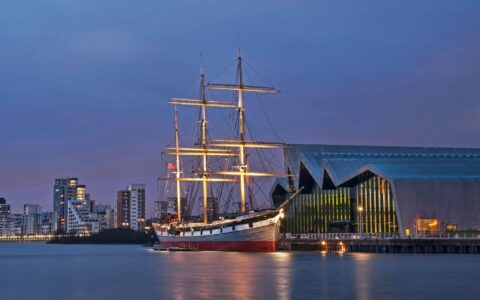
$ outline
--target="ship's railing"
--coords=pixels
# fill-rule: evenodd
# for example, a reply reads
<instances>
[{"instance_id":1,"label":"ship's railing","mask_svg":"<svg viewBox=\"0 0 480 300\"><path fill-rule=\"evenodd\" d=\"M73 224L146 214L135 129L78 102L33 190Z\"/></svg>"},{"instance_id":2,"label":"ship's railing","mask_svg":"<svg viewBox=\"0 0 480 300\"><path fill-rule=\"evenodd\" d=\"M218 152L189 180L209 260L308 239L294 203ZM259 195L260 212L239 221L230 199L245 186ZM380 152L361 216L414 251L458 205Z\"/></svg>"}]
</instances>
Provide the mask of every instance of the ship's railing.
<instances>
[{"instance_id":1,"label":"ship's railing","mask_svg":"<svg viewBox=\"0 0 480 300\"><path fill-rule=\"evenodd\" d=\"M377 240L400 239L480 239L480 233L474 232L445 232L443 233L422 233L412 234L407 236L396 233L325 233L303 233L299 234L293 233L285 233L282 237L289 240L295 239L304 240Z\"/></svg>"}]
</instances>

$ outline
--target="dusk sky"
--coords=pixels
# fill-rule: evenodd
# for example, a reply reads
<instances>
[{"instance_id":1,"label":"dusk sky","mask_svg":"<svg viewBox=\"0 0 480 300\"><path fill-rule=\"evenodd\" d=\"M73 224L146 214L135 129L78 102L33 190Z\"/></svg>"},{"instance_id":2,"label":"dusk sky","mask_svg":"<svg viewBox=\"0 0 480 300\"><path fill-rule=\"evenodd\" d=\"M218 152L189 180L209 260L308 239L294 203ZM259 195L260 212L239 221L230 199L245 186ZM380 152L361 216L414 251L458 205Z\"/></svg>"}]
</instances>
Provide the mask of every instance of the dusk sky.
<instances>
[{"instance_id":1,"label":"dusk sky","mask_svg":"<svg viewBox=\"0 0 480 300\"><path fill-rule=\"evenodd\" d=\"M0 0L0 197L6 197L16 211L21 211L24 203L40 203L45 210L52 210L53 179L64 176L78 176L95 200L102 203L113 204L117 191L130 183L145 183L147 187L147 216L153 216L153 202L157 197L155 177L160 176L160 154L163 146L171 142L172 112L166 101L179 93L198 76L201 65L212 77L234 61L239 45L245 58L258 71L282 91L278 96L266 98L264 105L278 134L288 143L350 144L461 147L480 147L480 1L356 1L151 1L115 0L93 1L36 1Z\"/></svg>"}]
</instances>

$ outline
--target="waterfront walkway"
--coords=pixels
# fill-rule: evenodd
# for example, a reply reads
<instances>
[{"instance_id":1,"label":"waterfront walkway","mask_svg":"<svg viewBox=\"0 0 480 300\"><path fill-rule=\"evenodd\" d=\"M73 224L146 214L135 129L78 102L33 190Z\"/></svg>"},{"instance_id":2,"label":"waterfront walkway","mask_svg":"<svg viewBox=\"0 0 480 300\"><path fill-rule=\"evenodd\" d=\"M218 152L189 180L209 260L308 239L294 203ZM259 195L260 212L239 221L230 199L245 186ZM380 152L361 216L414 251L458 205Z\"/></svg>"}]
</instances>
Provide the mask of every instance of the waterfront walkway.
<instances>
[{"instance_id":1,"label":"waterfront walkway","mask_svg":"<svg viewBox=\"0 0 480 300\"><path fill-rule=\"evenodd\" d=\"M54 235L47 234L49 235L18 235L0 236L0 243L9 243L34 242L44 242L49 241L53 239Z\"/></svg>"},{"instance_id":2,"label":"waterfront walkway","mask_svg":"<svg viewBox=\"0 0 480 300\"><path fill-rule=\"evenodd\" d=\"M38 234L36 235L10 235L0 236L0 243L12 243L33 242L45 242L53 240L55 238L59 238L69 236L73 236L71 235L65 235L43 234ZM79 236L88 236L85 234L83 234Z\"/></svg>"},{"instance_id":3,"label":"waterfront walkway","mask_svg":"<svg viewBox=\"0 0 480 300\"><path fill-rule=\"evenodd\" d=\"M480 235L476 233L457 233L419 234L407 236L401 236L397 234L359 234L337 233L328 233L326 234L286 234L280 242L280 249L284 250L299 251L349 252L397 253L437 253L480 254Z\"/></svg>"}]
</instances>

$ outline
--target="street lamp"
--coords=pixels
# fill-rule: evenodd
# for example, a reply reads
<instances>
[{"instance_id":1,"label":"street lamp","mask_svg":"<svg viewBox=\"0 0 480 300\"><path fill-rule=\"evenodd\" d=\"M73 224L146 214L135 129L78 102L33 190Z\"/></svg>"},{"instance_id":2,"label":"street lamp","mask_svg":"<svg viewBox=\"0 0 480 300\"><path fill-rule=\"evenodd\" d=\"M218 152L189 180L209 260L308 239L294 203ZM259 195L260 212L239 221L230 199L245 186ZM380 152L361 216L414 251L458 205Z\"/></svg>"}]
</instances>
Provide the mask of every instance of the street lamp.
<instances>
[{"instance_id":1,"label":"street lamp","mask_svg":"<svg viewBox=\"0 0 480 300\"><path fill-rule=\"evenodd\" d=\"M364 207L360 206L357 208L359 215L359 228L360 238L362 238L363 228L363 208Z\"/></svg>"}]
</instances>

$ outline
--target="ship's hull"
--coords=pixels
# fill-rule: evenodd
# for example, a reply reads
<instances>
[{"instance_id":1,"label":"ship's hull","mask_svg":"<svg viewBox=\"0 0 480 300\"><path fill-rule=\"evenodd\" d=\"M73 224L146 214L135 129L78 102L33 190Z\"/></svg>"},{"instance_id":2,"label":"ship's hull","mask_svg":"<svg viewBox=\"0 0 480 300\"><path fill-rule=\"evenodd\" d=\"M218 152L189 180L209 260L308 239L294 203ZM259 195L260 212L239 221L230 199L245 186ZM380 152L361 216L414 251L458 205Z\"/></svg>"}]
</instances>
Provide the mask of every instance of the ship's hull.
<instances>
[{"instance_id":1,"label":"ship's hull","mask_svg":"<svg viewBox=\"0 0 480 300\"><path fill-rule=\"evenodd\" d=\"M240 224L222 226L221 228L205 229L201 230L192 228L191 231L182 232L177 235L167 234L169 233L155 228L161 246L166 247L175 247L205 251L231 251L254 252L272 252L278 250L279 226L279 218L276 216L261 221L247 222Z\"/></svg>"}]
</instances>

